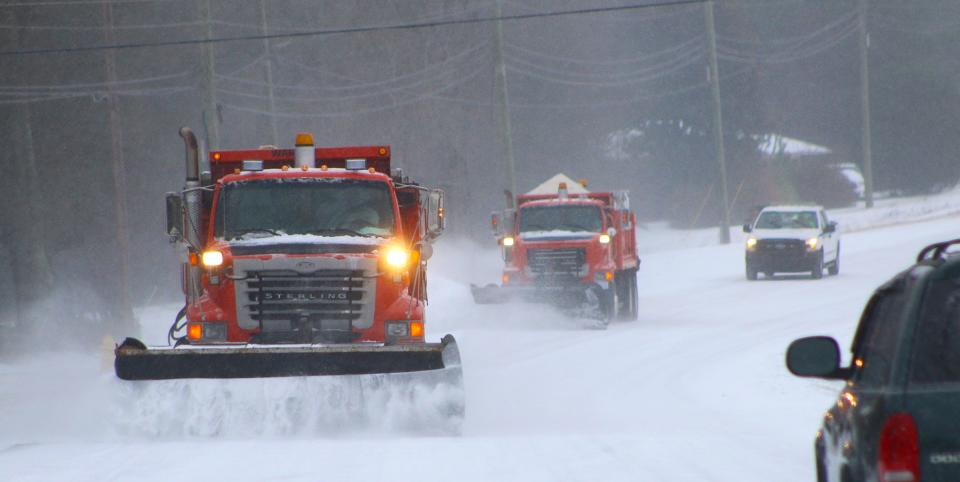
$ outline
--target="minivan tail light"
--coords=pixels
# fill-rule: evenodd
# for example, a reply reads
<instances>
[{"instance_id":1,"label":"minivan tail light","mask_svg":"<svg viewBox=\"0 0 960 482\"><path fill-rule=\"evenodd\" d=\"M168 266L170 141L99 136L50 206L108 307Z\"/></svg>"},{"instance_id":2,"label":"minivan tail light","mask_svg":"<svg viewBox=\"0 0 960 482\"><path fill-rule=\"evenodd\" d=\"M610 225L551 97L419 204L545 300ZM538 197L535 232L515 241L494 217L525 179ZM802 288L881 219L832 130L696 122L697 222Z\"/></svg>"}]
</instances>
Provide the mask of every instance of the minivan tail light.
<instances>
[{"instance_id":1,"label":"minivan tail light","mask_svg":"<svg viewBox=\"0 0 960 482\"><path fill-rule=\"evenodd\" d=\"M907 413L894 413L887 419L880 436L877 467L880 482L918 482L920 478L918 434L915 422L912 416Z\"/></svg>"}]
</instances>

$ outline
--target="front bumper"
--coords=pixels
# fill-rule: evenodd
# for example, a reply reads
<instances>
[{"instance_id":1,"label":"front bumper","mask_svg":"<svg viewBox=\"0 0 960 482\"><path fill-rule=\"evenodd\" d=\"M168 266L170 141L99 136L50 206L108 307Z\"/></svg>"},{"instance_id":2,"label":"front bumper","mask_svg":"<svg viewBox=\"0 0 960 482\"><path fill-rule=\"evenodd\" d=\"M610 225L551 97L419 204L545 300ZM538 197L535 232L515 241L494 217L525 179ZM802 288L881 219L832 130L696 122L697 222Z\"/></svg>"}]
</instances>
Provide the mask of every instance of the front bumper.
<instances>
[{"instance_id":1,"label":"front bumper","mask_svg":"<svg viewBox=\"0 0 960 482\"><path fill-rule=\"evenodd\" d=\"M820 255L820 251L808 251L804 249L803 251L793 250L784 250L781 252L747 251L746 256L746 263L749 268L758 272L806 272L815 269Z\"/></svg>"}]
</instances>

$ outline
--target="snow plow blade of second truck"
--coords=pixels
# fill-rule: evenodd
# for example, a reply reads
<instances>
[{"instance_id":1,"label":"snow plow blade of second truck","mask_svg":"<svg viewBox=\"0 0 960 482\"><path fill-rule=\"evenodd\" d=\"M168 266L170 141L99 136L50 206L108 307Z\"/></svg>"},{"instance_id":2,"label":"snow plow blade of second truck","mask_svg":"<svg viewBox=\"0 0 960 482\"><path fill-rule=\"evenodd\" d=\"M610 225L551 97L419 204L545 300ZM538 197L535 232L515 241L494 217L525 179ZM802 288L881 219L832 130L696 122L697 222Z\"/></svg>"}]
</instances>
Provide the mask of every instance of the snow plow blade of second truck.
<instances>
[{"instance_id":1,"label":"snow plow blade of second truck","mask_svg":"<svg viewBox=\"0 0 960 482\"><path fill-rule=\"evenodd\" d=\"M235 345L164 348L147 347L137 339L127 338L115 351L115 370L118 377L125 380L162 380L192 378L251 378L338 375L362 375L449 370L453 371L451 383L462 385L458 345L452 335L447 335L438 343L385 346L381 344L323 345Z\"/></svg>"}]
</instances>

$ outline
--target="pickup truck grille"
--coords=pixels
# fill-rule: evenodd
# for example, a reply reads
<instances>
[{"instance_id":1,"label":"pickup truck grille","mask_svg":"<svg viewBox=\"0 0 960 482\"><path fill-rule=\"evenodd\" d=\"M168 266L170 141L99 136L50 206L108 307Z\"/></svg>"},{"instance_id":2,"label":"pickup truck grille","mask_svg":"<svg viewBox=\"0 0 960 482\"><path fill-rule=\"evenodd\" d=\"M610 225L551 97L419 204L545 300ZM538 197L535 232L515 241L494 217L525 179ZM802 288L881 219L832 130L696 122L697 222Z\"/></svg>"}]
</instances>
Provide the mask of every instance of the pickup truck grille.
<instances>
[{"instance_id":1,"label":"pickup truck grille","mask_svg":"<svg viewBox=\"0 0 960 482\"><path fill-rule=\"evenodd\" d=\"M238 324L245 329L261 328L264 333L290 331L306 327L320 331L336 331L348 333L354 328L366 328L372 325L375 303L376 278L369 276L376 272L376 260L355 259L339 260L328 258L315 258L311 259L279 257L268 260L250 259L235 259L234 267L236 280L235 285Z\"/></svg>"},{"instance_id":2,"label":"pickup truck grille","mask_svg":"<svg viewBox=\"0 0 960 482\"><path fill-rule=\"evenodd\" d=\"M806 252L806 246L805 241L793 239L762 239L757 241L757 250L764 253L783 255L801 255Z\"/></svg>"},{"instance_id":3,"label":"pickup truck grille","mask_svg":"<svg viewBox=\"0 0 960 482\"><path fill-rule=\"evenodd\" d=\"M565 248L563 249L531 249L527 250L528 273L532 276L541 277L573 277L578 278L585 275L585 248Z\"/></svg>"}]
</instances>

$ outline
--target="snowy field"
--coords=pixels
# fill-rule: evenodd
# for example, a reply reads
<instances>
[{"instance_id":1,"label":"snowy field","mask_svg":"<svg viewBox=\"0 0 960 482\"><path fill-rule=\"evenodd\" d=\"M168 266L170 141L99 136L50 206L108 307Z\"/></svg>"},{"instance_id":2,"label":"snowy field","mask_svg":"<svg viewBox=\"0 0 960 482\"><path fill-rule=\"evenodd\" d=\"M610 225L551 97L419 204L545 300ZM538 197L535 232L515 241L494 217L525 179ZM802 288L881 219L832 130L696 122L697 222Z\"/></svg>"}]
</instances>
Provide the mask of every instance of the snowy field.
<instances>
[{"instance_id":1,"label":"snowy field","mask_svg":"<svg viewBox=\"0 0 960 482\"><path fill-rule=\"evenodd\" d=\"M498 280L500 263L496 250L446 239L431 262L428 339L453 332L461 344L467 397L467 416L461 437L437 436L408 430L406 409L385 402L378 423L353 431L348 412L329 402L351 386L344 382L287 380L220 387L180 385L177 392L156 395L156 411L129 411L128 387L113 378L97 353L59 353L0 366L0 481L200 480L261 481L372 480L649 481L813 481L813 432L840 387L838 383L793 378L783 366L784 348L797 336L831 334L847 346L862 307L873 288L910 264L919 249L930 242L960 237L960 195L949 193L938 197L881 201L874 210L849 209L833 213L843 232L841 275L816 281L798 277L746 282L740 233L731 246L714 245L717 230L676 233L653 225L641 231L640 314L639 321L613 323L607 331L589 330L541 305L474 306L468 283ZM141 315L148 340L161 342L176 306L144 308ZM241 413L217 413L225 401L248 396L257 401ZM221 390L218 402L204 406L206 389Z\"/></svg>"}]
</instances>

